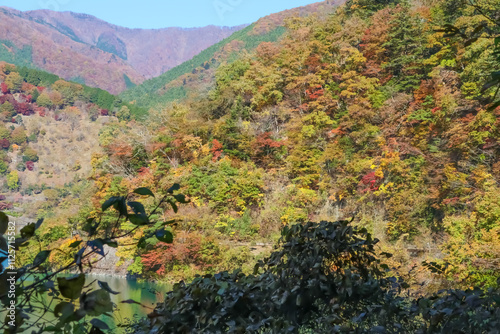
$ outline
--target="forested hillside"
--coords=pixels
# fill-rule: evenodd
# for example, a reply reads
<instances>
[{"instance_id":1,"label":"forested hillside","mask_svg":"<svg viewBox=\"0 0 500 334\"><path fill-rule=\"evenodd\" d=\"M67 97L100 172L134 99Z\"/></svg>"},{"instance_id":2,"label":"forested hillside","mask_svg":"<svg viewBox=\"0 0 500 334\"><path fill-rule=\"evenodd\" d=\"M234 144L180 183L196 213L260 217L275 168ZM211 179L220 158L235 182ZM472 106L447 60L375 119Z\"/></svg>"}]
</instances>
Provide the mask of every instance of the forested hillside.
<instances>
[{"instance_id":1,"label":"forested hillside","mask_svg":"<svg viewBox=\"0 0 500 334\"><path fill-rule=\"evenodd\" d=\"M499 109L487 109L495 94L496 86L481 90L492 78L491 73L499 68L493 37L499 28L484 16L497 14L494 0L484 7L484 15L468 4L442 0L425 3L352 1L328 17L316 14L288 19L284 36L279 42L262 42L254 52L242 54L217 68L215 84L207 94L151 112L147 122L131 127L112 127L114 141L104 148L107 153L101 158L130 173L116 175L103 168L97 178L99 188L92 202L97 203L118 190L110 185L119 184L123 189L146 182L149 187L159 188L176 181L192 199L192 208L181 210L179 230L189 230L191 235L232 237L236 240L268 239L284 225L311 220L354 217L357 225L364 226L383 242L384 249L396 253L395 263L409 267L422 260L438 260L449 265L445 276L456 283L487 285L495 284L498 273L499 194L498 123ZM481 38L472 41L458 34L452 36L441 30L452 25L469 37L481 25L486 27ZM169 248L156 247L143 254L142 273L153 269L146 260L150 255L162 259Z\"/></svg>"},{"instance_id":2,"label":"forested hillside","mask_svg":"<svg viewBox=\"0 0 500 334\"><path fill-rule=\"evenodd\" d=\"M234 61L241 54L247 52L253 52L258 45L263 42L275 42L285 33L284 22L287 18L303 16L313 13L320 15L326 15L331 12L332 7L342 4L346 0L338 0L334 1L325 1L276 13L262 18L255 23L237 32L206 49L188 61L168 71L160 76L146 81L142 84L122 92L121 97L125 100L143 107L160 107L165 104L177 100L181 100L189 97L195 99L206 92L214 83L215 72L221 63Z\"/></svg>"},{"instance_id":3,"label":"forested hillside","mask_svg":"<svg viewBox=\"0 0 500 334\"><path fill-rule=\"evenodd\" d=\"M499 191L498 128L498 109L488 109L496 87L480 92L498 63L493 53L494 41L486 36L470 43L460 36L447 37L439 29L450 23L465 33L488 21L472 7L444 1L417 5L405 1L371 6L357 0L342 7L334 15L295 17L286 20L286 31L281 41L261 43L253 53L246 52L217 68L215 84L207 94L151 111L146 120L140 123L111 123L101 130L99 138L103 153L92 157L92 165L95 193L80 215L97 213L96 209L105 198L117 195L135 186L145 186L160 190L167 184L179 183L192 202L189 208L180 209L178 233L185 233L192 242L220 243L222 238L245 242L270 240L286 225L298 222L355 217L356 224L365 227L382 241L385 250L395 252L395 263L408 267L421 260L438 260L449 264L446 277L458 283L492 285L498 276ZM174 264L166 254L173 250L159 244L140 254L123 250L124 257L137 262L130 269L135 273L163 277ZM181 268L205 268L208 264L196 256L182 257Z\"/></svg>"},{"instance_id":4,"label":"forested hillside","mask_svg":"<svg viewBox=\"0 0 500 334\"><path fill-rule=\"evenodd\" d=\"M5 63L0 63L0 141L2 147L0 165L1 199L0 208L15 216L26 218L34 218L53 214L52 209L58 206L61 200L60 195L69 194L88 182L86 180L91 171L90 161L93 154L100 151L98 139L99 133L105 123L113 120L126 121L143 116L145 111L124 103L106 91L63 80L57 76L49 73ZM73 196L78 197L79 190Z\"/></svg>"},{"instance_id":5,"label":"forested hillside","mask_svg":"<svg viewBox=\"0 0 500 334\"><path fill-rule=\"evenodd\" d=\"M283 16L283 26L270 24L265 34L252 34L263 24L258 22L175 69L121 95L130 105L114 97L111 103L118 119L105 124L99 132L99 151L92 155L89 184L79 199L80 210L68 222L67 215L48 214L34 241L39 247L25 247L18 254L19 260L36 259L40 249L63 249L43 256L46 268L60 268L81 259L86 247L104 256L104 244L114 248L132 276L171 282L180 281L137 330L170 333L266 332L323 333L493 333L498 324L498 287L500 276L500 36L500 0L350 0L338 8L327 2L317 4L317 10ZM130 121L122 114L143 106L151 107L146 115ZM56 82L36 99L39 106L47 96L70 84ZM12 75L4 71L4 88L12 90ZM271 245L282 239L270 257ZM464 289L435 294L442 289ZM87 102L99 103L92 94ZM219 272L239 268L235 273Z\"/></svg>"}]
</instances>

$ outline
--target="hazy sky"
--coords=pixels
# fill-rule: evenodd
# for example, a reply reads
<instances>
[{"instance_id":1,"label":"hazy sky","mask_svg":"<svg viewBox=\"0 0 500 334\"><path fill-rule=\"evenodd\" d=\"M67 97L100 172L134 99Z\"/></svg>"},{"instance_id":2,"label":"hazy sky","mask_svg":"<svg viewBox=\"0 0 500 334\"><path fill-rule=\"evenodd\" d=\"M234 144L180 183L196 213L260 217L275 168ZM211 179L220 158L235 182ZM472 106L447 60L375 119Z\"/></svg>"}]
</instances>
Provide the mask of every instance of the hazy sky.
<instances>
[{"instance_id":1,"label":"hazy sky","mask_svg":"<svg viewBox=\"0 0 500 334\"><path fill-rule=\"evenodd\" d=\"M232 26L256 21L260 17L283 10L316 2L320 0L182 0L178 1L166 0L162 1L158 0L0 0L0 6L6 6L22 10L47 9L62 11L70 11L90 14L114 24L132 28L158 28L175 26L186 27L198 27L213 24L213 25Z\"/></svg>"}]
</instances>

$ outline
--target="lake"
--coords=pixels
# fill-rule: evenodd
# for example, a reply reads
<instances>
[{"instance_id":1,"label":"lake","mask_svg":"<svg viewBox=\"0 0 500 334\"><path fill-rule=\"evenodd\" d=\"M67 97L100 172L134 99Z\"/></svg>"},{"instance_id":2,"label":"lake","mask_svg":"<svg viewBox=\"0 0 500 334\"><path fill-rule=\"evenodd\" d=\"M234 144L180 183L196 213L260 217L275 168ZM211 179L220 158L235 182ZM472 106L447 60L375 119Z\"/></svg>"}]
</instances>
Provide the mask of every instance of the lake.
<instances>
[{"instance_id":1,"label":"lake","mask_svg":"<svg viewBox=\"0 0 500 334\"><path fill-rule=\"evenodd\" d=\"M162 302L166 293L171 289L171 286L166 284L160 284L144 281L138 281L134 279L96 275L87 275L87 282L96 281L92 284L93 289L99 289L97 281L107 282L113 291L119 292L118 296L111 294L111 298L113 302L117 306L112 319L108 317L99 318L104 321L113 329L112 333L125 333L124 329L116 326L119 324L124 324L141 319L145 318L147 314L152 312L157 303ZM136 301L149 308L146 308L136 304L120 303L129 299Z\"/></svg>"},{"instance_id":2,"label":"lake","mask_svg":"<svg viewBox=\"0 0 500 334\"><path fill-rule=\"evenodd\" d=\"M116 277L100 275L87 275L85 285L90 285L93 291L100 289L98 281L106 282L113 291L120 292L117 295L111 294L111 299L116 306L114 313L112 318L104 316L98 317L110 327L112 333L122 334L127 333L125 329L117 326L135 322L140 319L144 319L148 314L152 312L157 303L162 302L166 293L171 289L171 285L165 284L160 284L144 281L138 281L134 279ZM120 303L127 300L133 300L139 302L146 307L136 304ZM31 328L24 333L30 333L35 328ZM0 316L3 320L4 315L2 309ZM90 321L91 317L85 320Z\"/></svg>"}]
</instances>

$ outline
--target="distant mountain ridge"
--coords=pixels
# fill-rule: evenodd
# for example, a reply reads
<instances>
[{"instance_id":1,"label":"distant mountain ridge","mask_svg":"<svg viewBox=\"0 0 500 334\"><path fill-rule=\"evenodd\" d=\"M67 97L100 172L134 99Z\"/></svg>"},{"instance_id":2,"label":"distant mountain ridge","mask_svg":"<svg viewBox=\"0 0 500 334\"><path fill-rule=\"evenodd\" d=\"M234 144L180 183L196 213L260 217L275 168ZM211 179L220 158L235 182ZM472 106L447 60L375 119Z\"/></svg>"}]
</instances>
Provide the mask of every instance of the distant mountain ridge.
<instances>
[{"instance_id":1,"label":"distant mountain ridge","mask_svg":"<svg viewBox=\"0 0 500 334\"><path fill-rule=\"evenodd\" d=\"M15 62L19 65L31 65L56 74L69 80L79 81L88 85L101 88L116 94L147 79L157 76L191 58L203 50L227 37L245 26L233 27L223 27L209 26L201 28L130 29L113 25L90 15L70 12L56 12L48 10L40 10L23 12L6 7L0 7L0 60Z\"/></svg>"},{"instance_id":2,"label":"distant mountain ridge","mask_svg":"<svg viewBox=\"0 0 500 334\"><path fill-rule=\"evenodd\" d=\"M262 42L274 42L280 39L286 30L284 26L287 19L294 17L303 17L311 14L321 16L330 15L335 7L343 4L348 0L326 0L299 7L294 8L271 14L261 18L254 23L234 33L230 36L204 50L192 58L156 77L147 80L141 84L128 89L120 95L122 99L143 108L160 107L173 101L182 99L193 93L198 96L202 91L209 90L214 83L215 70L223 63L233 61L238 53L255 50Z\"/></svg>"}]
</instances>

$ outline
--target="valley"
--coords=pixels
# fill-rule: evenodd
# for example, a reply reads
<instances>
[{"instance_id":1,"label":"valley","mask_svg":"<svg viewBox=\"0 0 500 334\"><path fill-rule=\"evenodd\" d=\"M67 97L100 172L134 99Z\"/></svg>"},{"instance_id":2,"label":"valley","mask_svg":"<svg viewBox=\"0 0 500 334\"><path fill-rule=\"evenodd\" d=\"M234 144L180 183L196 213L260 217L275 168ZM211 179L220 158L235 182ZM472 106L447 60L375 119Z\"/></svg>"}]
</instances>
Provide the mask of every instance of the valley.
<instances>
[{"instance_id":1,"label":"valley","mask_svg":"<svg viewBox=\"0 0 500 334\"><path fill-rule=\"evenodd\" d=\"M5 214L24 223L15 264L29 276L44 273L49 281L39 294L55 291L52 271L82 273L72 278L57 279L57 303L55 331L85 333L91 329L113 334L117 324L99 322L114 310L110 297L122 283L98 284L93 291L82 288L91 282L88 273L126 274L127 279L166 284L170 287L154 307L128 326L135 333L247 333L343 333L493 333L499 324L500 240L500 33L499 0L469 1L348 0L324 1L267 16L252 24L233 28L177 29L170 39L161 36L174 30L156 31L154 35L115 27L87 16L71 13L39 12L0 14L28 25L60 30L52 44L73 48L78 43L95 53L93 62L81 61L101 73L94 81L79 80L46 64L47 72L33 68L20 57L7 58L0 48L0 202ZM29 54L26 47L1 43L13 55ZM21 34L12 30L0 30L0 39ZM176 54L168 57L163 50L176 43ZM139 306L141 297L124 304ZM90 307L94 299L103 301L97 308ZM134 85L125 85L124 72ZM92 30L81 22L93 21ZM146 47L153 57L140 52ZM90 324L85 319L101 319Z\"/></svg>"}]
</instances>

